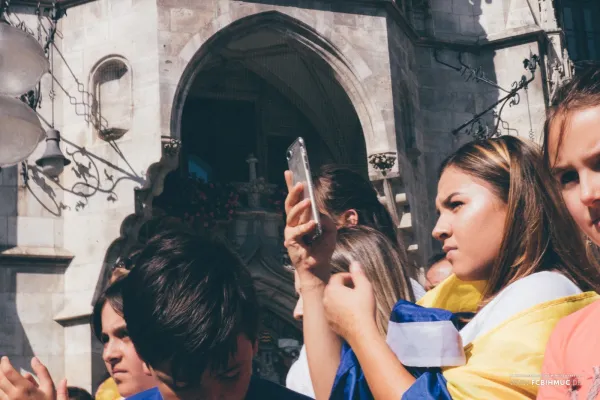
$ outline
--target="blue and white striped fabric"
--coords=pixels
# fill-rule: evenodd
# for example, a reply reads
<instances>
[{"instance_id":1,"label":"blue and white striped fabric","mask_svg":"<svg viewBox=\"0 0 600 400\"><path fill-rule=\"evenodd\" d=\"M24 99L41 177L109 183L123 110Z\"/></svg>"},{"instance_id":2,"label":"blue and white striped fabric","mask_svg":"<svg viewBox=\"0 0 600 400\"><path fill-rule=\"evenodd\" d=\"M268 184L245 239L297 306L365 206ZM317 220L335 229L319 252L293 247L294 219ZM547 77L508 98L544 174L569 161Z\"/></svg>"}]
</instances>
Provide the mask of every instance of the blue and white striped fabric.
<instances>
[{"instance_id":1,"label":"blue and white striped fabric","mask_svg":"<svg viewBox=\"0 0 600 400\"><path fill-rule=\"evenodd\" d=\"M463 325L461 318L465 314L454 314L446 310L422 307L408 301L400 300L392 311L388 328L387 343L407 369L417 380L402 399L451 399L446 386L446 382L441 372L441 367L465 365L465 357L462 342L459 332ZM330 399L335 400L369 400L373 398L356 356L345 342L342 348L341 361L335 379Z\"/></svg>"}]
</instances>

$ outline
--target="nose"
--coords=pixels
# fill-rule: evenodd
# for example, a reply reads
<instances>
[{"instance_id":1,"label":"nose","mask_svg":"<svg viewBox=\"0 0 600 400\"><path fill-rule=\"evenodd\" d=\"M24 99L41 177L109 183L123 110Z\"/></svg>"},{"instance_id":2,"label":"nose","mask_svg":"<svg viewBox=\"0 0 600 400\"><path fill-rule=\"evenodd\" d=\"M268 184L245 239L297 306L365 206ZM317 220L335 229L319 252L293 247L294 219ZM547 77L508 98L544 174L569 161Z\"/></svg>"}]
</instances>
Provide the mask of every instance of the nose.
<instances>
[{"instance_id":1,"label":"nose","mask_svg":"<svg viewBox=\"0 0 600 400\"><path fill-rule=\"evenodd\" d=\"M600 200L600 173L594 172L584 174L580 174L580 197L581 201L586 207L590 207L594 206L597 201Z\"/></svg>"},{"instance_id":2,"label":"nose","mask_svg":"<svg viewBox=\"0 0 600 400\"><path fill-rule=\"evenodd\" d=\"M446 239L451 236L451 228L449 223L440 215L434 227L432 232L432 236L437 240L442 242Z\"/></svg>"},{"instance_id":3,"label":"nose","mask_svg":"<svg viewBox=\"0 0 600 400\"><path fill-rule=\"evenodd\" d=\"M114 342L110 341L105 344L102 355L102 357L105 363L110 364L115 364L121 357L121 352L119 346Z\"/></svg>"},{"instance_id":4,"label":"nose","mask_svg":"<svg viewBox=\"0 0 600 400\"><path fill-rule=\"evenodd\" d=\"M303 319L303 302L302 297L299 297L299 298L293 311L293 317L298 321L302 321Z\"/></svg>"}]
</instances>

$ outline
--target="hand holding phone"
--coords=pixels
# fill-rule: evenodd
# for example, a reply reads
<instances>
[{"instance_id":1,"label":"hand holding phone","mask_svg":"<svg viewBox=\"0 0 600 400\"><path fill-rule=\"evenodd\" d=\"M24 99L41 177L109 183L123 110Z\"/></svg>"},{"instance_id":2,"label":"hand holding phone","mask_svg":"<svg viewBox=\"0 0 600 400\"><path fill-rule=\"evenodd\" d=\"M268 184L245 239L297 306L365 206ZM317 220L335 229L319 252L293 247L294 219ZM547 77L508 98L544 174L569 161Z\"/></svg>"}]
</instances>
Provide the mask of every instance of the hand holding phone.
<instances>
[{"instance_id":1,"label":"hand holding phone","mask_svg":"<svg viewBox=\"0 0 600 400\"><path fill-rule=\"evenodd\" d=\"M337 229L332 219L326 215L320 215L320 221L322 225L321 234L315 241L309 239L313 236L317 226L312 217L310 198L304 199L304 188L300 184L294 185L291 171L286 171L286 182L289 189L289 193L285 201L286 219L286 226L284 232L284 244L287 250L291 262L300 280L300 287L312 287L328 281L331 271L330 261L336 244Z\"/></svg>"},{"instance_id":2,"label":"hand holding phone","mask_svg":"<svg viewBox=\"0 0 600 400\"><path fill-rule=\"evenodd\" d=\"M302 137L300 137L288 148L286 156L288 163L289 170L292 174L292 187L298 183L302 183L304 190L303 199L310 199L311 203L311 220L315 220L316 226L314 233L308 239L312 242L322 235L322 228L320 216L315 199L314 188L312 180L312 176L308 159L306 146Z\"/></svg>"}]
</instances>

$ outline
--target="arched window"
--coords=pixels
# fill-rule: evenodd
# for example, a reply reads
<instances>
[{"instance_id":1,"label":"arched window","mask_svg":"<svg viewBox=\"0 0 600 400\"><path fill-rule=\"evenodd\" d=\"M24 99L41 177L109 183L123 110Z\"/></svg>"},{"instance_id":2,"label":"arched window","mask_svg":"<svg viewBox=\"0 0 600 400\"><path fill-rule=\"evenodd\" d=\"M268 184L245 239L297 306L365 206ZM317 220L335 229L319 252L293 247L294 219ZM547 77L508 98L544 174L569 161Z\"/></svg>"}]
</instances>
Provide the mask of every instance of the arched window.
<instances>
[{"instance_id":1,"label":"arched window","mask_svg":"<svg viewBox=\"0 0 600 400\"><path fill-rule=\"evenodd\" d=\"M585 60L600 60L600 2L597 0L557 0L558 17L562 28L565 34L566 42L570 58L575 62Z\"/></svg>"},{"instance_id":2,"label":"arched window","mask_svg":"<svg viewBox=\"0 0 600 400\"><path fill-rule=\"evenodd\" d=\"M98 136L104 140L115 140L123 136L131 127L133 112L133 102L132 71L126 59L119 56L109 56L98 63L92 72L90 85L93 97L90 120L93 124Z\"/></svg>"}]
</instances>

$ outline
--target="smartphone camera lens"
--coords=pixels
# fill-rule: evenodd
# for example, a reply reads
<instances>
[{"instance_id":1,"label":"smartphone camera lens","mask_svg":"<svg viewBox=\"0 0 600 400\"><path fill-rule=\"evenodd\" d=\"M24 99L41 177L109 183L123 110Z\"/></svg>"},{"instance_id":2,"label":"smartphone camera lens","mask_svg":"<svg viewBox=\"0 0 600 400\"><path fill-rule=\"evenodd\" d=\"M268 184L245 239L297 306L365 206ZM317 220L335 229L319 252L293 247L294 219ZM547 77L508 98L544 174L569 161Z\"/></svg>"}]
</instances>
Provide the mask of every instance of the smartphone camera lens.
<instances>
[{"instance_id":1,"label":"smartphone camera lens","mask_svg":"<svg viewBox=\"0 0 600 400\"><path fill-rule=\"evenodd\" d=\"M287 159L290 160L292 156L292 153L289 149L286 154Z\"/></svg>"}]
</instances>

